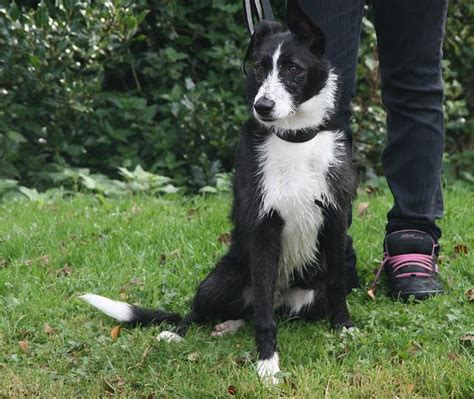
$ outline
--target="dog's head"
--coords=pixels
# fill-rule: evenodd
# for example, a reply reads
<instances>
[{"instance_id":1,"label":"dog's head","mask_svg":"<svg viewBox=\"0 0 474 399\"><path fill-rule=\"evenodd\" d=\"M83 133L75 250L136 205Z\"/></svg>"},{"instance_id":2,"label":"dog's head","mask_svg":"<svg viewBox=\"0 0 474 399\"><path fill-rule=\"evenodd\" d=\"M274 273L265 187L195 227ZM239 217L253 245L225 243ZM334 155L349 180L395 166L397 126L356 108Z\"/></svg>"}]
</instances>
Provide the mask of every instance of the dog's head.
<instances>
[{"instance_id":1,"label":"dog's head","mask_svg":"<svg viewBox=\"0 0 474 399\"><path fill-rule=\"evenodd\" d=\"M288 0L287 13L288 32L284 30L281 24L277 22L263 21L259 24L251 40L249 51L249 56L254 65L248 77L248 94L254 116L261 124L281 130L298 130L319 126L332 111L334 107L336 87L336 75L332 73L325 57L325 35L300 8L296 0Z\"/></svg>"}]
</instances>

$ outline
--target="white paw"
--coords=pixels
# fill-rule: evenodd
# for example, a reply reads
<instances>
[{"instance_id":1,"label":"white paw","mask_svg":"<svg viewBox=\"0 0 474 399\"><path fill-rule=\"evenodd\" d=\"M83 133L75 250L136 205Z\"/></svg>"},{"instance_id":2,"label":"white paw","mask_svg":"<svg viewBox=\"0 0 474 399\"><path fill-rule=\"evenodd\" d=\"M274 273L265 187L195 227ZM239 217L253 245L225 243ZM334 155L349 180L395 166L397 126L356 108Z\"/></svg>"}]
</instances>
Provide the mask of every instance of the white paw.
<instances>
[{"instance_id":1,"label":"white paw","mask_svg":"<svg viewBox=\"0 0 474 399\"><path fill-rule=\"evenodd\" d=\"M276 373L280 372L279 363L279 357L276 351L271 358L264 360L259 360L257 363L257 372L259 377L265 384L274 385L280 383L279 379L274 376Z\"/></svg>"},{"instance_id":2,"label":"white paw","mask_svg":"<svg viewBox=\"0 0 474 399\"><path fill-rule=\"evenodd\" d=\"M169 331L164 331L160 333L156 338L157 341L172 342L180 342L184 341L184 338L177 334L173 332Z\"/></svg>"},{"instance_id":3,"label":"white paw","mask_svg":"<svg viewBox=\"0 0 474 399\"><path fill-rule=\"evenodd\" d=\"M239 319L237 320L228 320L220 324L214 326L214 328L212 332L211 331L211 336L221 336L228 333L234 333L241 327L245 325L245 321L243 319Z\"/></svg>"}]
</instances>

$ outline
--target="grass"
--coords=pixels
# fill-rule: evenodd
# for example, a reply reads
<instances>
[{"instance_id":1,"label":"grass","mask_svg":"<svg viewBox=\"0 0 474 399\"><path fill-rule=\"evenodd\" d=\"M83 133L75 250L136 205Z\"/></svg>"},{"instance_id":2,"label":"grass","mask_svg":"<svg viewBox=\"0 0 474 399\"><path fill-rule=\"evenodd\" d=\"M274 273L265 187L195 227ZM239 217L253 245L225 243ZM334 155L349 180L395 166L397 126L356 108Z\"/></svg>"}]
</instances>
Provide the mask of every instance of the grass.
<instances>
[{"instance_id":1,"label":"grass","mask_svg":"<svg viewBox=\"0 0 474 399\"><path fill-rule=\"evenodd\" d=\"M375 301L369 300L364 288L351 294L348 301L353 318L360 328L359 332L341 337L329 330L327 323L309 324L299 321L279 320L279 344L282 365L288 383L269 388L261 385L255 374L255 349L252 326L247 326L234 335L215 339L210 337L210 326L194 326L183 344L172 345L154 340L162 327L123 330L115 341L110 335L115 322L77 299L80 293L91 292L149 306L158 306L184 312L196 286L227 247L219 236L231 228L227 220L230 197L205 197L163 199L140 197L106 200L87 195L45 203L5 203L0 206L0 297L2 313L0 324L0 397L90 397L115 396L149 398L200 398L223 397L259 398L277 397L317 398L472 397L474 390L473 345L460 345L459 338L474 331L474 308L464 293L474 285L474 202L472 192L452 188L446 190L446 215L441 224L443 228L441 270L446 293L421 303L402 304L385 297L386 288L382 282ZM363 216L355 216L352 233L359 256L359 271L367 286L380 259L385 216L392 200L384 193L375 195L362 194L357 202L367 202L369 207Z\"/></svg>"}]
</instances>

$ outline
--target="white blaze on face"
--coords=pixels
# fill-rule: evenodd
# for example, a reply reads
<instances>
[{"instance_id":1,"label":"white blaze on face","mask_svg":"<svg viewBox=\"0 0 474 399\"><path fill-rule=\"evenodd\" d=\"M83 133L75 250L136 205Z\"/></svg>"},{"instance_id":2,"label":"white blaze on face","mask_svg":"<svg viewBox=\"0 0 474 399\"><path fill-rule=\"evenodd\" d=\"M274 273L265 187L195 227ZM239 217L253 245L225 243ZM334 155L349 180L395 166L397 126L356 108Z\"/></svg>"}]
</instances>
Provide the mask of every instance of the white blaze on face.
<instances>
[{"instance_id":1,"label":"white blaze on face","mask_svg":"<svg viewBox=\"0 0 474 399\"><path fill-rule=\"evenodd\" d=\"M259 99L264 97L275 102L275 106L271 115L272 119L279 119L287 117L294 112L294 108L293 99L290 93L286 89L279 77L278 62L281 52L281 48L282 44L280 44L272 55L272 69L260 87L254 101L254 105ZM254 109L254 115L258 120L260 118Z\"/></svg>"}]
</instances>

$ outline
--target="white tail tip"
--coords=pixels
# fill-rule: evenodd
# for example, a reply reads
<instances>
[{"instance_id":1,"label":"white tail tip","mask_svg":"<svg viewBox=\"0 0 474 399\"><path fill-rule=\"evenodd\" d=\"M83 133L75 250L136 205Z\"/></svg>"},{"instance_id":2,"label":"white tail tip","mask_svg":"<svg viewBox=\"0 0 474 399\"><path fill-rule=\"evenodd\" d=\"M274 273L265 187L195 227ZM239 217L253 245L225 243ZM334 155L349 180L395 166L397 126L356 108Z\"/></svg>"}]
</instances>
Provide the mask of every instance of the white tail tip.
<instances>
[{"instance_id":1,"label":"white tail tip","mask_svg":"<svg viewBox=\"0 0 474 399\"><path fill-rule=\"evenodd\" d=\"M119 321L124 322L128 322L133 319L132 306L126 303L118 301L115 301L105 297L93 294L84 294L79 297L109 316Z\"/></svg>"}]
</instances>

